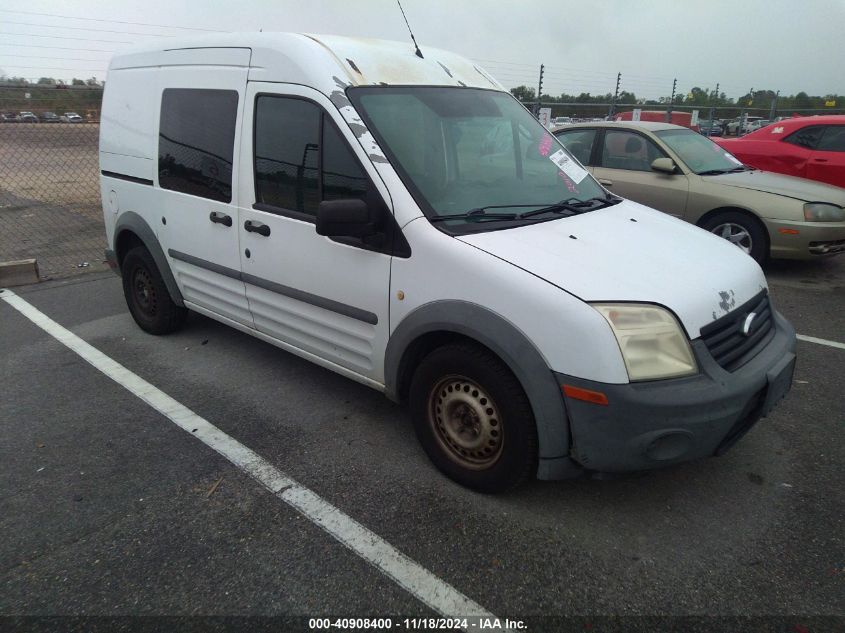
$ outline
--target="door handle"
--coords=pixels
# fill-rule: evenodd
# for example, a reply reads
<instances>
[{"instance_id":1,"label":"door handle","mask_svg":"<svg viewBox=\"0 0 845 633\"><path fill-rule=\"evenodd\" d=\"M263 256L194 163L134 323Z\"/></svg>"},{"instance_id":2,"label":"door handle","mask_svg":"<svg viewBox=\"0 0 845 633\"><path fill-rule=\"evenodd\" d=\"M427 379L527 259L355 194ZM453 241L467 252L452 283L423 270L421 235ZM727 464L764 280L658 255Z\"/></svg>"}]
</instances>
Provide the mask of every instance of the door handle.
<instances>
[{"instance_id":1,"label":"door handle","mask_svg":"<svg viewBox=\"0 0 845 633\"><path fill-rule=\"evenodd\" d=\"M816 162L820 162L824 163L828 162L828 159L822 158L814 158L813 161Z\"/></svg>"},{"instance_id":2,"label":"door handle","mask_svg":"<svg viewBox=\"0 0 845 633\"><path fill-rule=\"evenodd\" d=\"M613 182L611 180L599 178L598 181L601 185L609 187L613 186Z\"/></svg>"},{"instance_id":3,"label":"door handle","mask_svg":"<svg viewBox=\"0 0 845 633\"><path fill-rule=\"evenodd\" d=\"M244 229L248 232L258 233L258 234L266 237L271 234L271 230L269 226L265 224L260 223L247 220L244 224Z\"/></svg>"},{"instance_id":4,"label":"door handle","mask_svg":"<svg viewBox=\"0 0 845 633\"><path fill-rule=\"evenodd\" d=\"M212 223L218 223L228 227L232 227L232 218L228 215L215 211L210 213L209 218Z\"/></svg>"}]
</instances>

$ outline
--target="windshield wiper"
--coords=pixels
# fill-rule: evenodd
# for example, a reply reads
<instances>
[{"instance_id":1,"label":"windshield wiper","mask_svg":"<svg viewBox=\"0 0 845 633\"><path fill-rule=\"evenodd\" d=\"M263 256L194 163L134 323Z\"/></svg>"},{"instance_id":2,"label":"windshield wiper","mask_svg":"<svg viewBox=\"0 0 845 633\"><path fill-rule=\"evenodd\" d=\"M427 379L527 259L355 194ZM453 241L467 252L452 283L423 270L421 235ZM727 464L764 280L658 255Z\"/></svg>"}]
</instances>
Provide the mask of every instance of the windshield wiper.
<instances>
[{"instance_id":1,"label":"windshield wiper","mask_svg":"<svg viewBox=\"0 0 845 633\"><path fill-rule=\"evenodd\" d=\"M430 218L430 222L437 222L456 219L465 219L474 221L515 219L519 216L515 213L487 213L486 209L497 208L508 208L522 206L535 206L533 205L490 205L490 206L475 208L463 213L440 215Z\"/></svg>"},{"instance_id":2,"label":"windshield wiper","mask_svg":"<svg viewBox=\"0 0 845 633\"><path fill-rule=\"evenodd\" d=\"M556 205L540 204L509 204L505 205L491 205L475 208L463 213L444 215L439 215L429 219L432 222L436 222L455 219L465 219L474 221L518 219L524 217L523 214L509 213L487 213L487 209L514 208L536 207L541 206L545 208Z\"/></svg>"},{"instance_id":3,"label":"windshield wiper","mask_svg":"<svg viewBox=\"0 0 845 633\"><path fill-rule=\"evenodd\" d=\"M717 169L707 170L702 172L698 172L697 175L718 175L730 173L736 173L746 171L751 171L754 169L744 165L741 165L734 168L722 169Z\"/></svg>"},{"instance_id":4,"label":"windshield wiper","mask_svg":"<svg viewBox=\"0 0 845 633\"><path fill-rule=\"evenodd\" d=\"M593 207L596 209L603 208L617 204L622 202L622 198L608 194L607 196L590 198L584 201L572 202L573 198L565 202L577 207Z\"/></svg>"},{"instance_id":5,"label":"windshield wiper","mask_svg":"<svg viewBox=\"0 0 845 633\"><path fill-rule=\"evenodd\" d=\"M590 210L595 210L619 203L623 199L615 197L594 197L587 200L580 200L575 198L571 198L533 211L526 212L519 214L518 218L521 219L533 217L545 213L560 213L566 211L573 215L584 213Z\"/></svg>"}]
</instances>

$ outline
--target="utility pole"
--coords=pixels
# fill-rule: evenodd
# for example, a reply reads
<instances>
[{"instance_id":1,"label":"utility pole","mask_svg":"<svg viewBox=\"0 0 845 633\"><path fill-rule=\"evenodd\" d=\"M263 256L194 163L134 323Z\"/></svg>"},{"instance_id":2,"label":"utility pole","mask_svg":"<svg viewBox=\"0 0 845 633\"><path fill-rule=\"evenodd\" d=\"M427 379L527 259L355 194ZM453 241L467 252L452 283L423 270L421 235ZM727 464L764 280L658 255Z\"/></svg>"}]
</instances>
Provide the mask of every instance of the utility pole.
<instances>
[{"instance_id":1,"label":"utility pole","mask_svg":"<svg viewBox=\"0 0 845 633\"><path fill-rule=\"evenodd\" d=\"M707 135L708 137L712 135L712 132L714 117L715 116L714 99L713 95L711 95L711 106L709 112L709 116L710 124ZM717 81L716 87L714 92L716 103L718 102L719 94L719 84Z\"/></svg>"},{"instance_id":2,"label":"utility pole","mask_svg":"<svg viewBox=\"0 0 845 633\"><path fill-rule=\"evenodd\" d=\"M536 104L534 109L534 113L535 117L539 118L539 113L541 105L541 98L543 81L544 71L544 64L540 64L539 77Z\"/></svg>"},{"instance_id":3,"label":"utility pole","mask_svg":"<svg viewBox=\"0 0 845 633\"><path fill-rule=\"evenodd\" d=\"M613 120L613 116L615 112L616 100L617 102L620 87L621 79L621 71L617 75L616 87L614 96L610 106L608 116L608 121Z\"/></svg>"},{"instance_id":4,"label":"utility pole","mask_svg":"<svg viewBox=\"0 0 845 633\"><path fill-rule=\"evenodd\" d=\"M745 127L745 120L746 116L745 111L745 105L744 101L740 111L739 120L736 131L738 137L743 135L743 131ZM751 103L753 104L754 91L753 87L749 92Z\"/></svg>"},{"instance_id":5,"label":"utility pole","mask_svg":"<svg viewBox=\"0 0 845 633\"><path fill-rule=\"evenodd\" d=\"M666 121L667 123L671 122L671 117L674 101L676 90L677 81L676 77L673 81L672 91L670 100L666 115Z\"/></svg>"},{"instance_id":6,"label":"utility pole","mask_svg":"<svg viewBox=\"0 0 845 633\"><path fill-rule=\"evenodd\" d=\"M773 122L776 117L777 111L777 104L779 96L779 89L775 95L773 99L771 104L769 120Z\"/></svg>"}]
</instances>

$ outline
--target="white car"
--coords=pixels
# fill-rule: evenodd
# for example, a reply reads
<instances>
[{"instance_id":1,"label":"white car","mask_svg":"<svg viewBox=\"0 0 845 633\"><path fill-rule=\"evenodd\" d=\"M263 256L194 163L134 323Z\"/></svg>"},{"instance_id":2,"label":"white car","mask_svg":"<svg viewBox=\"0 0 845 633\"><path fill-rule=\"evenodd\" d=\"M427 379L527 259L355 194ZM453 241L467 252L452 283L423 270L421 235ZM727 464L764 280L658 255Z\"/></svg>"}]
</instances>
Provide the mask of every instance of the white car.
<instances>
[{"instance_id":1,"label":"white car","mask_svg":"<svg viewBox=\"0 0 845 633\"><path fill-rule=\"evenodd\" d=\"M520 103L486 71L456 54L425 47L420 58L406 43L299 34L255 33L216 35L123 53L111 59L100 133L101 186L109 262L120 273L130 314L142 329L156 335L180 329L191 309L408 403L416 433L434 464L455 481L485 492L503 491L533 476L550 480L584 473L641 470L723 453L790 389L795 345L794 329L771 305L763 272L745 253L713 234L607 192Z\"/></svg>"},{"instance_id":2,"label":"white car","mask_svg":"<svg viewBox=\"0 0 845 633\"><path fill-rule=\"evenodd\" d=\"M765 119L759 119L748 124L747 129L747 133L755 131L770 124L772 122Z\"/></svg>"},{"instance_id":3,"label":"white car","mask_svg":"<svg viewBox=\"0 0 845 633\"><path fill-rule=\"evenodd\" d=\"M74 112L65 112L60 118L61 121L67 123L81 123L85 120L78 114Z\"/></svg>"}]
</instances>

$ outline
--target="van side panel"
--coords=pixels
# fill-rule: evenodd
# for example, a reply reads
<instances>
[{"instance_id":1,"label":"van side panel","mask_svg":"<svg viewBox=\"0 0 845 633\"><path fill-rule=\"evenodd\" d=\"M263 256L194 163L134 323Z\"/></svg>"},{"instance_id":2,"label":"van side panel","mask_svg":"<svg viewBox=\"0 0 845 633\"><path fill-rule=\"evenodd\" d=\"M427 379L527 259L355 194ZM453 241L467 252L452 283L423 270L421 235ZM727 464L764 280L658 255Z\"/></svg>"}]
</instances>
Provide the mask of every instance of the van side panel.
<instances>
[{"instance_id":1,"label":"van side panel","mask_svg":"<svg viewBox=\"0 0 845 633\"><path fill-rule=\"evenodd\" d=\"M113 70L109 73L104 96L100 133L100 169L149 180L153 179L153 169L156 111L158 106L156 98L158 68L139 68L135 69Z\"/></svg>"}]
</instances>

